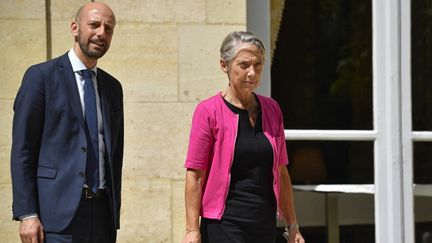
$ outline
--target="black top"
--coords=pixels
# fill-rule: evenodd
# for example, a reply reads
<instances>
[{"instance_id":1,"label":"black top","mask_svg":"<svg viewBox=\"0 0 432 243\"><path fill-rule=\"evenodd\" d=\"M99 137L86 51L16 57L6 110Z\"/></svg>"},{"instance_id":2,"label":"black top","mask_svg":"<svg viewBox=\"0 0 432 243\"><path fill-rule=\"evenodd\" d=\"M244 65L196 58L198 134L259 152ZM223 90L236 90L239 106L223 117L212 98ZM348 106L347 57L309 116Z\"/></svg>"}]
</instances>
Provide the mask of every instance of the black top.
<instances>
[{"instance_id":1,"label":"black top","mask_svg":"<svg viewBox=\"0 0 432 243\"><path fill-rule=\"evenodd\" d=\"M270 143L263 133L262 124L262 113L259 105L256 122L254 127L250 124L248 111L234 106L224 99L227 106L235 113L239 115L238 131L235 145L234 158L231 169L231 177L230 186L223 217L236 218L240 220L255 221L275 221L276 209L276 204L273 189L273 175L272 171L273 165L273 151Z\"/></svg>"}]
</instances>

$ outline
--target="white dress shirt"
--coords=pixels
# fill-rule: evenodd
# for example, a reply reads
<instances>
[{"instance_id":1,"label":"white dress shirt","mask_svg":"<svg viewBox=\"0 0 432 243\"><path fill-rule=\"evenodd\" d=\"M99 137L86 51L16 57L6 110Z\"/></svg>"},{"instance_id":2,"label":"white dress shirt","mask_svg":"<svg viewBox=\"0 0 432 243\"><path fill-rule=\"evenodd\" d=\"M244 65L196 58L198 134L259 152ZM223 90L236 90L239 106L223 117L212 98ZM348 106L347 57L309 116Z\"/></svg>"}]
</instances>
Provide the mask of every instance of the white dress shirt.
<instances>
[{"instance_id":1,"label":"white dress shirt","mask_svg":"<svg viewBox=\"0 0 432 243\"><path fill-rule=\"evenodd\" d=\"M95 92L96 97L97 119L98 126L99 150L99 170L100 174L99 175L100 181L99 188L106 188L105 171L105 149L104 132L102 116L100 100L99 93ZM84 85L85 81L81 74L81 70L87 69L80 59L78 58L73 49L68 52L69 61L70 60L75 77L78 89L83 117L85 117L84 90ZM95 87L95 91L98 91L97 84L97 67L95 66L91 69L95 75L92 75L92 79L94 87ZM84 186L87 187L87 185Z\"/></svg>"}]
</instances>

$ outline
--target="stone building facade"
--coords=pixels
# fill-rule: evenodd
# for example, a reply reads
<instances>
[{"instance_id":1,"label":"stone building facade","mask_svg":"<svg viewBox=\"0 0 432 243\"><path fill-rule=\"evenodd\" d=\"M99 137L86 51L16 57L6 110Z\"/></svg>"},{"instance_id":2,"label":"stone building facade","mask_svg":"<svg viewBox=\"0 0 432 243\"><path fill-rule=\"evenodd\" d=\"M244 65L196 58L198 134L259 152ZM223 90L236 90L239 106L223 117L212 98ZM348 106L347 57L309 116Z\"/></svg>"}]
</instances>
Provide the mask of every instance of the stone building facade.
<instances>
[{"instance_id":1,"label":"stone building facade","mask_svg":"<svg viewBox=\"0 0 432 243\"><path fill-rule=\"evenodd\" d=\"M106 0L116 14L117 24L110 50L97 64L123 83L125 107L125 143L121 221L118 242L180 242L184 232L184 179L185 171L183 167L186 152L192 113L197 102L225 87L227 80L219 66L219 46L224 36L231 31L246 29L246 0L124 0L120 1ZM43 0L0 0L0 57L0 115L0 222L0 242L19 242L18 223L11 221L11 200L10 157L13 102L24 72L29 66L63 54L72 47L72 38L69 32L70 23L77 8L89 1Z\"/></svg>"}]
</instances>

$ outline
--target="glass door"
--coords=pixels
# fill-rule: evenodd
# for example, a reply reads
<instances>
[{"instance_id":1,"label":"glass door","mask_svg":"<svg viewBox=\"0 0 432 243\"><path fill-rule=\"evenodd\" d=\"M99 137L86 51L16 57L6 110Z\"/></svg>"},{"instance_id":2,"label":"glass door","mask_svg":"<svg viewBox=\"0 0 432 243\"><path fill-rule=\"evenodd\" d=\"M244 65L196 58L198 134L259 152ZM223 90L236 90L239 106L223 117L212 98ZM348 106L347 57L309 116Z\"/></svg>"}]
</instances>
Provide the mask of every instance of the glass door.
<instances>
[{"instance_id":1,"label":"glass door","mask_svg":"<svg viewBox=\"0 0 432 243\"><path fill-rule=\"evenodd\" d=\"M299 192L295 194L300 221L304 220L302 231L306 239L311 242L374 242L375 237L374 206L373 194L340 193L340 190L374 184L374 144L375 136L373 116L372 27L372 1L307 1L285 0L277 32L271 66L271 95L280 105L283 111L287 140L287 149L290 160L289 169L293 183L299 188L316 188L316 186L333 186L324 194L318 194L318 200L306 200L317 196L315 191ZM303 213L311 208L320 208L319 217L310 217ZM308 205L306 209L301 206Z\"/></svg>"},{"instance_id":2,"label":"glass door","mask_svg":"<svg viewBox=\"0 0 432 243\"><path fill-rule=\"evenodd\" d=\"M422 243L432 243L432 141L432 68L432 0L416 0L411 2L411 36L411 61L410 65L411 69L411 92L406 95L411 95L407 99L411 100L411 113L407 120L413 128L411 133L412 138L410 142L407 138L406 144L412 145L412 155L408 159L412 160L413 165L414 197L414 228L415 242Z\"/></svg>"},{"instance_id":3,"label":"glass door","mask_svg":"<svg viewBox=\"0 0 432 243\"><path fill-rule=\"evenodd\" d=\"M359 193L330 193L312 194L296 191L297 210L308 242L335 242L424 243L432 241L432 175L432 118L431 114L432 96L431 86L432 38L432 0L331 0L315 1L273 0L269 1L247 0L247 28L265 37L269 52L267 59L271 61L271 77L264 77L262 93L271 96L279 102L284 112L285 132L290 159L290 172L297 187L304 187L314 185L371 186L371 191L366 190ZM329 237L329 224L335 222L326 220L330 213L335 213L338 225L337 237ZM371 234L371 238L361 238Z\"/></svg>"}]
</instances>

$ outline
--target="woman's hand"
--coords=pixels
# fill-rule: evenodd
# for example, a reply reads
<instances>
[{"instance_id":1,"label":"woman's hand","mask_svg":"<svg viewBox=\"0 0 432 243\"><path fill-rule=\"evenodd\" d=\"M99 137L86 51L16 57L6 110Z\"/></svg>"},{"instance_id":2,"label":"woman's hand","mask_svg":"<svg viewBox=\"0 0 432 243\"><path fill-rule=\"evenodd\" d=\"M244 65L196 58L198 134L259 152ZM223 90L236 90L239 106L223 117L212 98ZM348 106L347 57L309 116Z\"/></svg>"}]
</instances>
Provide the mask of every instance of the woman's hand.
<instances>
[{"instance_id":1,"label":"woman's hand","mask_svg":"<svg viewBox=\"0 0 432 243\"><path fill-rule=\"evenodd\" d=\"M201 240L199 220L201 205L202 186L204 182L205 176L205 171L201 170L187 169L186 174L185 196L186 218L186 232L182 243L201 243Z\"/></svg>"},{"instance_id":2,"label":"woman's hand","mask_svg":"<svg viewBox=\"0 0 432 243\"><path fill-rule=\"evenodd\" d=\"M299 230L297 222L296 217L293 200L293 196L291 180L286 165L279 166L280 176L280 207L287 223L291 227L288 227L288 241L286 242L293 243L304 243L305 241L302 236Z\"/></svg>"},{"instance_id":3,"label":"woman's hand","mask_svg":"<svg viewBox=\"0 0 432 243\"><path fill-rule=\"evenodd\" d=\"M289 230L289 240L288 238L287 243L305 243L305 241L302 236L298 228L294 228Z\"/></svg>"},{"instance_id":4,"label":"woman's hand","mask_svg":"<svg viewBox=\"0 0 432 243\"><path fill-rule=\"evenodd\" d=\"M201 243L201 238L199 230L190 230L186 231L184 238L182 242L183 243Z\"/></svg>"}]
</instances>

